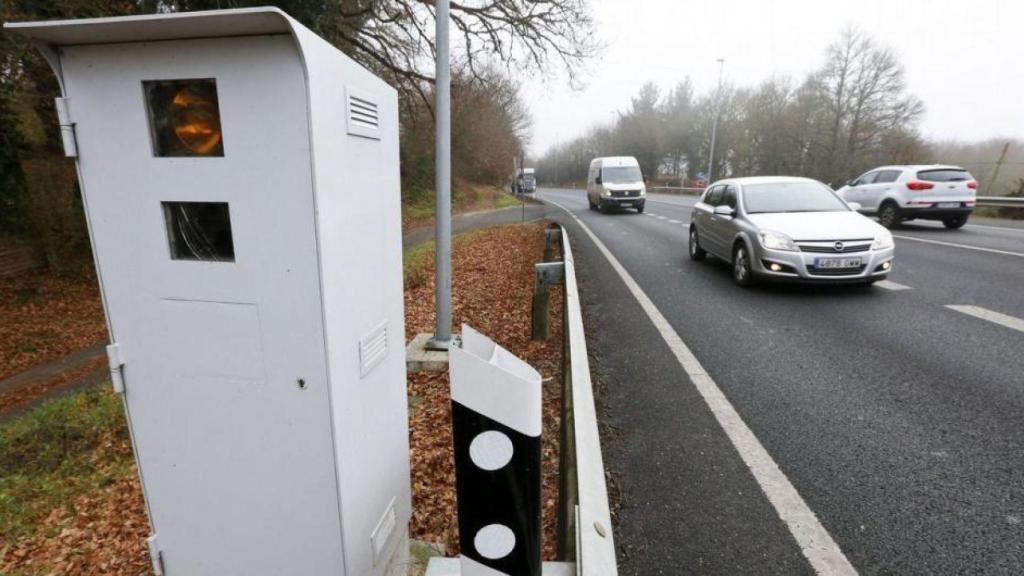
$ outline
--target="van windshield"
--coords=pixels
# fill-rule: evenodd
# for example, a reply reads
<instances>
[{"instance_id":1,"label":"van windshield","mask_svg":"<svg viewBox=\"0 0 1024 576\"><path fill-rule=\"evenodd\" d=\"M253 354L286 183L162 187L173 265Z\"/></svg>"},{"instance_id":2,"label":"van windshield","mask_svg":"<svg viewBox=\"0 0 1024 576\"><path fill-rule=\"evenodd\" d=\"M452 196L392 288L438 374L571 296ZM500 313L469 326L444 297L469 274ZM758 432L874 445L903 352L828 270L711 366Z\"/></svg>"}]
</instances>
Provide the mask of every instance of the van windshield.
<instances>
[{"instance_id":1,"label":"van windshield","mask_svg":"<svg viewBox=\"0 0 1024 576\"><path fill-rule=\"evenodd\" d=\"M618 167L606 167L602 168L602 182L605 184L626 184L637 183L643 180L639 167L635 166L620 166Z\"/></svg>"}]
</instances>

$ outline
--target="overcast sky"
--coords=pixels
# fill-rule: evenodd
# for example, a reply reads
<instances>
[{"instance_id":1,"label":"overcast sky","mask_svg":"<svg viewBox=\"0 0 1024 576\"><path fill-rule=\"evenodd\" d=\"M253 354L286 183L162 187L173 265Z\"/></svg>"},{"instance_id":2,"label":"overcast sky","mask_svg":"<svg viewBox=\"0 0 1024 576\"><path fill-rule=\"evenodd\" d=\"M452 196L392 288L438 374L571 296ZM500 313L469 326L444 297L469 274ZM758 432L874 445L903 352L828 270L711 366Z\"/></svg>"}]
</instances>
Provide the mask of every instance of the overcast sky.
<instances>
[{"instance_id":1,"label":"overcast sky","mask_svg":"<svg viewBox=\"0 0 1024 576\"><path fill-rule=\"evenodd\" d=\"M1024 0L592 0L598 36L607 46L601 56L589 65L583 91L574 91L559 77L538 83L525 78L523 95L534 117L531 153L541 154L554 144L582 134L591 126L612 121L646 80L654 81L665 90L689 75L699 92L713 87L717 78L716 58L725 58L725 80L740 86L756 84L773 75L788 75L798 80L822 63L826 46L850 23L861 27L878 41L894 49L906 69L909 90L923 100L927 108L921 131L930 138L972 140L998 136L1024 137Z\"/></svg>"}]
</instances>

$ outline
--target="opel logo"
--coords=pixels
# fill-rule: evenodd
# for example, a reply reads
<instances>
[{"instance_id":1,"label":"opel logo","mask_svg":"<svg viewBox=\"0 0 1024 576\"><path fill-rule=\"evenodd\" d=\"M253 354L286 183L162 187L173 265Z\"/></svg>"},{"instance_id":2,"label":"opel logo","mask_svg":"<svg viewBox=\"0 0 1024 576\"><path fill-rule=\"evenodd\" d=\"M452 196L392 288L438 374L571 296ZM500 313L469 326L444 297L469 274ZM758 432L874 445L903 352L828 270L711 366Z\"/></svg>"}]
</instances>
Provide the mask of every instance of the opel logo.
<instances>
[{"instance_id":1,"label":"opel logo","mask_svg":"<svg viewBox=\"0 0 1024 576\"><path fill-rule=\"evenodd\" d=\"M834 250L837 252L842 252L844 249L844 243L840 241L838 241L834 243Z\"/></svg>"}]
</instances>

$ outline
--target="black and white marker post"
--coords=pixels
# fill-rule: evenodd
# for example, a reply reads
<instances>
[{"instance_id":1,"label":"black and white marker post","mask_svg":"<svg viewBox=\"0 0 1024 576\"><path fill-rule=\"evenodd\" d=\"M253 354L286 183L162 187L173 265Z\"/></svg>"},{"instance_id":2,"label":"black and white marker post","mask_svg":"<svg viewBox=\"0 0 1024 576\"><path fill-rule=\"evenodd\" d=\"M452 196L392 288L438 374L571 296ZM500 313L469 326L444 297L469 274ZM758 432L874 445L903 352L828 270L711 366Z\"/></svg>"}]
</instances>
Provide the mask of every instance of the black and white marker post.
<instances>
[{"instance_id":1,"label":"black and white marker post","mask_svg":"<svg viewBox=\"0 0 1024 576\"><path fill-rule=\"evenodd\" d=\"M450 371L457 498L461 555L461 576L541 576L541 467L542 391L540 374L526 363L470 327L463 324L461 338L450 350Z\"/></svg>"}]
</instances>

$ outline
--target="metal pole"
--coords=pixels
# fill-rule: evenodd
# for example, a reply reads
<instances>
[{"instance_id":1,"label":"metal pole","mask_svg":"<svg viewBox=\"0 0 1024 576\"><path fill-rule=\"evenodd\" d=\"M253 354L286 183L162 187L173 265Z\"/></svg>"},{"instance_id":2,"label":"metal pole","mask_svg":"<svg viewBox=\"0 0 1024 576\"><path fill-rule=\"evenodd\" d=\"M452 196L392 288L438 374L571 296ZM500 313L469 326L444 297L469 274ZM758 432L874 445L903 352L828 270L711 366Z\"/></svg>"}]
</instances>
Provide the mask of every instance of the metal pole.
<instances>
[{"instance_id":1,"label":"metal pole","mask_svg":"<svg viewBox=\"0 0 1024 576\"><path fill-rule=\"evenodd\" d=\"M436 71L435 106L436 110L435 167L436 209L435 222L435 284L436 322L434 335L429 346L436 349L447 349L450 343L452 318L451 306L451 148L450 66L449 47L449 0L436 0Z\"/></svg>"},{"instance_id":2,"label":"metal pole","mask_svg":"<svg viewBox=\"0 0 1024 576\"><path fill-rule=\"evenodd\" d=\"M720 102L722 83L722 74L724 66L724 59L717 59L720 66L717 89L715 98L713 122L710 147L707 178L707 183L710 185L713 181L713 167L717 128L720 112Z\"/></svg>"},{"instance_id":3,"label":"metal pole","mask_svg":"<svg viewBox=\"0 0 1024 576\"><path fill-rule=\"evenodd\" d=\"M997 179L1002 165L1005 160L1008 151L1011 143L1007 141L1002 149L1000 156L996 164L991 177L987 184L985 194L987 196L991 196L992 187L993 187Z\"/></svg>"}]
</instances>

